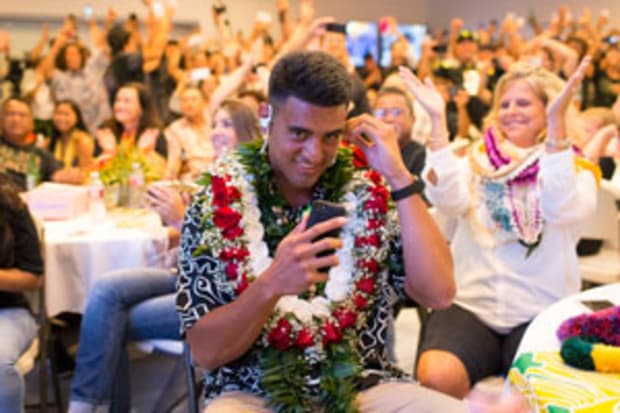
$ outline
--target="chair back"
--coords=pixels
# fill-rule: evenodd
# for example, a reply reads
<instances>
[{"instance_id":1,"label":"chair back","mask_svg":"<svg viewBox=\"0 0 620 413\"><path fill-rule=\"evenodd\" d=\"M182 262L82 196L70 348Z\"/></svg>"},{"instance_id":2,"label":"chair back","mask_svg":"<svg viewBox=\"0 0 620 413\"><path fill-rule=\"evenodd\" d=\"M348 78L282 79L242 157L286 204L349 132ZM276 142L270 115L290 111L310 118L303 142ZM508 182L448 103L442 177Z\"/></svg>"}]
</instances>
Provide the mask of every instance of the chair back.
<instances>
[{"instance_id":1,"label":"chair back","mask_svg":"<svg viewBox=\"0 0 620 413\"><path fill-rule=\"evenodd\" d=\"M598 193L597 206L594 212L582 222L582 238L597 239L603 240L603 244L614 249L618 249L620 245L620 217L616 203L616 199L620 198L618 191L608 180L602 180Z\"/></svg>"}]
</instances>

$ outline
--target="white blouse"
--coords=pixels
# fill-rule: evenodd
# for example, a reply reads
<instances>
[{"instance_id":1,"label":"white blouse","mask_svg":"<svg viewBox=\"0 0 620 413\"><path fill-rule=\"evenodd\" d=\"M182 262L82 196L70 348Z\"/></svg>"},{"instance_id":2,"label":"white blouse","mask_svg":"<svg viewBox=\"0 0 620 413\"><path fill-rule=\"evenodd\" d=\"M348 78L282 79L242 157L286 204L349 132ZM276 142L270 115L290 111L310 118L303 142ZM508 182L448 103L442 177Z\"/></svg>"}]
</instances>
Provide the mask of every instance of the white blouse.
<instances>
[{"instance_id":1,"label":"white blouse","mask_svg":"<svg viewBox=\"0 0 620 413\"><path fill-rule=\"evenodd\" d=\"M438 178L435 186L427 180L425 194L440 213L457 218L457 224L451 247L454 259L457 288L455 303L474 313L487 325L500 333L504 333L521 324L529 321L542 310L557 300L579 291L580 283L576 245L580 237L579 222L593 212L596 206L597 190L596 179L592 173L586 170L577 171L574 162L574 155L571 149L552 154L542 153L538 178L540 185L540 198L541 212L544 224L540 245L526 259L526 249L516 238L484 247L476 241L475 228L468 220L473 197L469 188L474 177L467 158L457 158L449 147L438 151L428 151L424 178L432 168ZM474 208L486 208L483 202Z\"/></svg>"}]
</instances>

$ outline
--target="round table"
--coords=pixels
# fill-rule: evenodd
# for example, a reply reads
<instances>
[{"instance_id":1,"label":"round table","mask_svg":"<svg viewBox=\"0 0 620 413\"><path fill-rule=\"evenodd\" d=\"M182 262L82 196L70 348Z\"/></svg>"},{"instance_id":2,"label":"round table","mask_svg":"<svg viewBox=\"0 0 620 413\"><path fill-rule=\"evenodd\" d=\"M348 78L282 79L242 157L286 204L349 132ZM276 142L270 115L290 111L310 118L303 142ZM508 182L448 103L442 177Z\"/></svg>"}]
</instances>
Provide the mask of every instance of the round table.
<instances>
[{"instance_id":1,"label":"round table","mask_svg":"<svg viewBox=\"0 0 620 413\"><path fill-rule=\"evenodd\" d=\"M53 316L63 312L81 313L84 308L87 295L91 285L96 278L109 271L119 269L161 265L168 247L167 229L161 224L159 216L153 211L138 209L119 208L108 212L104 220L95 222L87 215L72 220L44 222L45 270L45 298L48 315Z\"/></svg>"},{"instance_id":2,"label":"round table","mask_svg":"<svg viewBox=\"0 0 620 413\"><path fill-rule=\"evenodd\" d=\"M540 313L532 322L528 328L517 351L513 365L509 373L510 385L525 396L531 411L542 412L609 413L620 411L620 374L583 370L571 367L564 363L559 353L561 344L556 336L556 332L561 323L571 317L593 311L584 305L582 301L606 300L620 306L620 282L588 290L561 300Z\"/></svg>"},{"instance_id":3,"label":"round table","mask_svg":"<svg viewBox=\"0 0 620 413\"><path fill-rule=\"evenodd\" d=\"M583 291L577 294L561 300L552 305L538 315L531 323L528 327L516 352L515 359L523 353L529 352L550 351L559 351L561 344L556 335L556 331L562 322L571 317L592 311L582 303L583 301L598 300L608 300L616 305L620 305L620 283L615 283L598 287Z\"/></svg>"}]
</instances>

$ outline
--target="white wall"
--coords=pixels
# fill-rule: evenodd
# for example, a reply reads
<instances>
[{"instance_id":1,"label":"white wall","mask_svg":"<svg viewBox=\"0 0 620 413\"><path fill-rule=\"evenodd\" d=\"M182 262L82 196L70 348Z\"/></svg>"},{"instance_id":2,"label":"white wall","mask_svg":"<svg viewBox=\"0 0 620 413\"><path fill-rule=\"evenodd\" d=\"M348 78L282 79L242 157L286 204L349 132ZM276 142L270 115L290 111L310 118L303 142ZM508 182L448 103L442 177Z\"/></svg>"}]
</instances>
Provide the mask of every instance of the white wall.
<instances>
[{"instance_id":1,"label":"white wall","mask_svg":"<svg viewBox=\"0 0 620 413\"><path fill-rule=\"evenodd\" d=\"M541 22L547 22L560 5L567 5L574 16L579 16L584 6L591 7L594 18L598 16L599 11L606 8L610 13L610 23L616 27L620 26L620 0L574 0L570 1L562 0L506 0L502 1L484 0L428 0L428 18L431 26L448 27L451 19L458 16L464 19L466 28L475 29L479 23L484 23L491 19L501 20L507 12L515 12L520 16L527 17L532 10Z\"/></svg>"},{"instance_id":2,"label":"white wall","mask_svg":"<svg viewBox=\"0 0 620 413\"><path fill-rule=\"evenodd\" d=\"M144 7L141 0L22 0L0 0L0 29L9 30L12 35L12 53L17 54L33 46L38 38L39 22L45 20L56 21L52 28L56 27L59 20L69 12L80 16L85 5L93 5L95 17L103 17L109 7L113 6L121 17L127 16L132 10L144 14ZM394 15L403 23L424 23L427 19L429 0L362 0L356 1L334 0L315 0L316 16L330 15L339 21L354 20L367 20L376 21L384 15ZM257 10L269 11L276 20L276 0L223 0L228 7L232 22L233 29L244 29L246 34L253 23ZM212 34L211 21L211 7L214 0L177 0L178 6L175 20L185 23L204 23L208 34ZM289 0L293 17L297 16L298 0ZM279 36L276 24L271 32L275 36ZM23 22L24 19L36 21Z\"/></svg>"}]
</instances>

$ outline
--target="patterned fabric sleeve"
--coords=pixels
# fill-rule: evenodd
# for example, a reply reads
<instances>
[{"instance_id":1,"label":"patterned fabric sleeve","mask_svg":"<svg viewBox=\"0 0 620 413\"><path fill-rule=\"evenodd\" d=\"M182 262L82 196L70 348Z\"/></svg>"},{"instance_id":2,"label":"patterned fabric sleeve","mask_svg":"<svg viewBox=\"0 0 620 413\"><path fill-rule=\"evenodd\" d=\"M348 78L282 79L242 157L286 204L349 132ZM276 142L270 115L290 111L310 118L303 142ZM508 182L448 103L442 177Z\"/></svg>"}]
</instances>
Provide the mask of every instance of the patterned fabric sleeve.
<instances>
[{"instance_id":1,"label":"patterned fabric sleeve","mask_svg":"<svg viewBox=\"0 0 620 413\"><path fill-rule=\"evenodd\" d=\"M401 300L407 300L407 295L404 288L406 276L404 265L403 250L400 234L400 226L396 210L392 205L392 207L388 214L388 223L386 227L390 234L390 241L389 256L387 260L387 264L389 269L387 282L394 290L400 301Z\"/></svg>"},{"instance_id":2,"label":"patterned fabric sleeve","mask_svg":"<svg viewBox=\"0 0 620 413\"><path fill-rule=\"evenodd\" d=\"M205 196L197 196L186 214L182 232L178 266L179 274L177 278L177 309L180 317L182 334L197 322L200 318L211 310L234 300L236 296L231 285L225 282L216 281L225 277L217 277L218 272L223 271L221 261L211 256L209 251L196 252L201 242L201 233L202 205L205 200Z\"/></svg>"}]
</instances>

